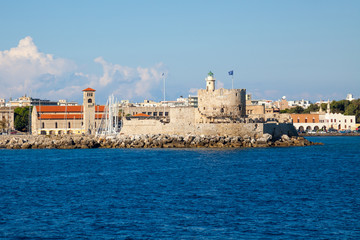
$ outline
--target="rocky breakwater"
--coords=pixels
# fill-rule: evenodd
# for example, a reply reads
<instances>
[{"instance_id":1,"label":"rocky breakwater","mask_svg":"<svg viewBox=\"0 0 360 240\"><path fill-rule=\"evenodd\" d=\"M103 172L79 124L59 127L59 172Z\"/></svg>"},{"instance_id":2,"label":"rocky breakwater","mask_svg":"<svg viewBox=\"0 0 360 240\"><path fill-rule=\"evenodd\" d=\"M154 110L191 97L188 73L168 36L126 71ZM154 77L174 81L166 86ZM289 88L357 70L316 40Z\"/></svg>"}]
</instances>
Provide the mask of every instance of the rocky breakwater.
<instances>
[{"instance_id":1,"label":"rocky breakwater","mask_svg":"<svg viewBox=\"0 0 360 240\"><path fill-rule=\"evenodd\" d=\"M202 136L189 135L185 136L171 135L123 135L111 137L79 136L71 136L67 135L61 136L0 136L0 148L13 149L42 149L46 148L55 149L65 149L108 148L228 148L251 147L276 147L303 146L318 145L322 143L314 143L309 141L303 137L289 137L285 134L279 139L272 139L272 135L266 134L257 138L248 136L240 137L214 136Z\"/></svg>"}]
</instances>

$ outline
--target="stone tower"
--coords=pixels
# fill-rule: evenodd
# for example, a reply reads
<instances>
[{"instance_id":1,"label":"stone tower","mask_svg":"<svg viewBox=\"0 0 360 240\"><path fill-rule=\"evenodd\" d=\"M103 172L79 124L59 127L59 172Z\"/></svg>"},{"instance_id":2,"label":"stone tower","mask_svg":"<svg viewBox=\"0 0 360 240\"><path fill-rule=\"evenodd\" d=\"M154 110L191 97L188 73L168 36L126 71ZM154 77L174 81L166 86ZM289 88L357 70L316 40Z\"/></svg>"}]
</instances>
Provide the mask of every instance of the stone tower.
<instances>
[{"instance_id":1,"label":"stone tower","mask_svg":"<svg viewBox=\"0 0 360 240\"><path fill-rule=\"evenodd\" d=\"M91 134L95 133L95 90L91 88L87 88L83 90L83 126L86 134Z\"/></svg>"},{"instance_id":2,"label":"stone tower","mask_svg":"<svg viewBox=\"0 0 360 240\"><path fill-rule=\"evenodd\" d=\"M207 74L209 75L205 78L206 82L206 90L209 91L214 91L215 89L215 79L213 75L214 75L211 71Z\"/></svg>"}]
</instances>

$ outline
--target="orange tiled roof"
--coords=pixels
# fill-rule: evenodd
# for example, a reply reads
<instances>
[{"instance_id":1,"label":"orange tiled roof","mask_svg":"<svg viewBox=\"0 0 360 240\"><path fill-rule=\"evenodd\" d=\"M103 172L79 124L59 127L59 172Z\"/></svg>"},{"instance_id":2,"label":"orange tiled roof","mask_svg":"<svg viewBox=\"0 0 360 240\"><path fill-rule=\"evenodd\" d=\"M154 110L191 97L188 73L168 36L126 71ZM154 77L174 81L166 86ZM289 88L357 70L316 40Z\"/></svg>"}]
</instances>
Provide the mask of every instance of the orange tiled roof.
<instances>
[{"instance_id":1,"label":"orange tiled roof","mask_svg":"<svg viewBox=\"0 0 360 240\"><path fill-rule=\"evenodd\" d=\"M87 88L81 91L95 91L93 92L97 91L93 89L88 87L89 88Z\"/></svg>"},{"instance_id":2,"label":"orange tiled roof","mask_svg":"<svg viewBox=\"0 0 360 240\"><path fill-rule=\"evenodd\" d=\"M63 120L66 119L70 120L75 119L81 119L83 118L83 114L42 114L38 117L39 121L40 119L44 120L49 119L59 119ZM97 119L101 119L103 116L103 114L95 114L95 118Z\"/></svg>"},{"instance_id":3,"label":"orange tiled roof","mask_svg":"<svg viewBox=\"0 0 360 240\"><path fill-rule=\"evenodd\" d=\"M52 112L53 113L57 113L61 112L66 113L64 112L70 113L75 112L79 112L79 113L83 111L83 106L36 106L36 110L37 112L48 113ZM105 106L103 105L99 105L95 106L95 111L98 112L104 112L105 108Z\"/></svg>"},{"instance_id":4,"label":"orange tiled roof","mask_svg":"<svg viewBox=\"0 0 360 240\"><path fill-rule=\"evenodd\" d=\"M143 113L139 113L132 116L135 117L149 117L151 116Z\"/></svg>"}]
</instances>

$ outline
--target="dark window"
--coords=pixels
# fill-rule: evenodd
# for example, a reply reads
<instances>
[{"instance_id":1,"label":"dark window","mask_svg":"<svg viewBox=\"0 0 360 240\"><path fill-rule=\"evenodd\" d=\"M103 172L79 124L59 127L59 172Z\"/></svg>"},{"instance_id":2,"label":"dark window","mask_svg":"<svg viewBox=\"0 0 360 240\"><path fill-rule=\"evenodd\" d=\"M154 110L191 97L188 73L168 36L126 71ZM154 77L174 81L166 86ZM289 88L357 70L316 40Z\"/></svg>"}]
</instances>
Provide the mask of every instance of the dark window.
<instances>
[{"instance_id":1,"label":"dark window","mask_svg":"<svg viewBox=\"0 0 360 240\"><path fill-rule=\"evenodd\" d=\"M68 122L68 128L71 128L71 124L72 123Z\"/></svg>"},{"instance_id":2,"label":"dark window","mask_svg":"<svg viewBox=\"0 0 360 240\"><path fill-rule=\"evenodd\" d=\"M163 112L159 112L159 116L163 116Z\"/></svg>"},{"instance_id":3,"label":"dark window","mask_svg":"<svg viewBox=\"0 0 360 240\"><path fill-rule=\"evenodd\" d=\"M58 124L59 123L55 122L55 128L58 128Z\"/></svg>"},{"instance_id":4,"label":"dark window","mask_svg":"<svg viewBox=\"0 0 360 240\"><path fill-rule=\"evenodd\" d=\"M165 112L165 116L168 116L168 112Z\"/></svg>"},{"instance_id":5,"label":"dark window","mask_svg":"<svg viewBox=\"0 0 360 240\"><path fill-rule=\"evenodd\" d=\"M157 112L155 112L154 111L153 116L157 116Z\"/></svg>"},{"instance_id":6,"label":"dark window","mask_svg":"<svg viewBox=\"0 0 360 240\"><path fill-rule=\"evenodd\" d=\"M150 112L148 112L147 115L151 116L153 114Z\"/></svg>"},{"instance_id":7,"label":"dark window","mask_svg":"<svg viewBox=\"0 0 360 240\"><path fill-rule=\"evenodd\" d=\"M222 113L224 113L224 109L222 107L220 111Z\"/></svg>"},{"instance_id":8,"label":"dark window","mask_svg":"<svg viewBox=\"0 0 360 240\"><path fill-rule=\"evenodd\" d=\"M90 97L88 100L88 103L92 103L92 99Z\"/></svg>"},{"instance_id":9,"label":"dark window","mask_svg":"<svg viewBox=\"0 0 360 240\"><path fill-rule=\"evenodd\" d=\"M45 125L43 121L42 126L42 128L45 128Z\"/></svg>"}]
</instances>

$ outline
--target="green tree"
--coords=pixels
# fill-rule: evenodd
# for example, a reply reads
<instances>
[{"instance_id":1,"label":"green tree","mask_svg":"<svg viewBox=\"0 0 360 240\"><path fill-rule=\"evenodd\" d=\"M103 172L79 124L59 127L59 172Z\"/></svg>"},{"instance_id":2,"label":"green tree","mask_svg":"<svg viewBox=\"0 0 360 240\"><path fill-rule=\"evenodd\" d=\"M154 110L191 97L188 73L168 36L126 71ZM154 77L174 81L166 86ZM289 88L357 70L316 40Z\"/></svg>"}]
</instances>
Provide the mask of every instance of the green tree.
<instances>
[{"instance_id":1,"label":"green tree","mask_svg":"<svg viewBox=\"0 0 360 240\"><path fill-rule=\"evenodd\" d=\"M304 108L300 106L295 106L297 107L293 108L290 109L290 113L294 113L299 114L304 112Z\"/></svg>"},{"instance_id":2,"label":"green tree","mask_svg":"<svg viewBox=\"0 0 360 240\"><path fill-rule=\"evenodd\" d=\"M345 110L344 115L355 115L356 117L356 122L360 123L360 99L356 99L356 100L351 101L349 105L347 106Z\"/></svg>"},{"instance_id":3,"label":"green tree","mask_svg":"<svg viewBox=\"0 0 360 240\"><path fill-rule=\"evenodd\" d=\"M16 130L25 132L28 131L29 125L29 114L31 113L32 107L19 107L14 110L15 121L14 119L14 126Z\"/></svg>"},{"instance_id":4,"label":"green tree","mask_svg":"<svg viewBox=\"0 0 360 240\"><path fill-rule=\"evenodd\" d=\"M311 104L308 108L305 109L303 113L307 113L320 111L319 110L319 106L315 104Z\"/></svg>"},{"instance_id":5,"label":"green tree","mask_svg":"<svg viewBox=\"0 0 360 240\"><path fill-rule=\"evenodd\" d=\"M347 100L342 100L338 101L332 101L330 105L331 112L334 113L344 113L346 108L348 107L346 106L349 106L351 102Z\"/></svg>"}]
</instances>

